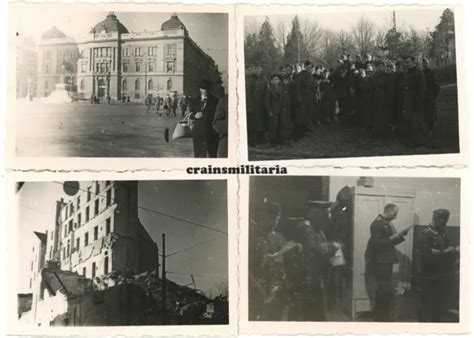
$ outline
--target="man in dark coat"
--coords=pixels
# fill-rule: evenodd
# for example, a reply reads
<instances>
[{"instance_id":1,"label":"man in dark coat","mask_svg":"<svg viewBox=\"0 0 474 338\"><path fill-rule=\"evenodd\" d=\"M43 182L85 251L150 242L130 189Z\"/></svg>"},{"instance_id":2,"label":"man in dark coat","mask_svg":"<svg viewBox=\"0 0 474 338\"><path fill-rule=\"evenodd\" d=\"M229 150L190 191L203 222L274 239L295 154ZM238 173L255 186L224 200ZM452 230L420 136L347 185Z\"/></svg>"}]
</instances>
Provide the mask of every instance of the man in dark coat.
<instances>
[{"instance_id":1,"label":"man in dark coat","mask_svg":"<svg viewBox=\"0 0 474 338\"><path fill-rule=\"evenodd\" d=\"M247 117L248 139L249 145L253 146L254 145L263 143L267 124L266 117L264 98L267 86L266 80L262 74L262 70L260 66L249 67L246 76L246 101Z\"/></svg>"},{"instance_id":2,"label":"man in dark coat","mask_svg":"<svg viewBox=\"0 0 474 338\"><path fill-rule=\"evenodd\" d=\"M200 97L196 99L191 116L191 119L194 120L193 135L194 154L196 158L206 157L215 158L217 157L217 153L219 140L219 136L213 128L212 125L213 122L217 104L217 98L215 97L209 92L210 88L210 84L208 80L204 80L199 83L200 93Z\"/></svg>"},{"instance_id":3,"label":"man in dark coat","mask_svg":"<svg viewBox=\"0 0 474 338\"><path fill-rule=\"evenodd\" d=\"M270 77L270 85L267 89L265 93L265 106L267 114L268 128L270 142L272 146L278 145L281 141L279 130L280 129L279 122L281 116L284 108L284 104L283 89L280 83L279 76L275 74Z\"/></svg>"},{"instance_id":4,"label":"man in dark coat","mask_svg":"<svg viewBox=\"0 0 474 338\"><path fill-rule=\"evenodd\" d=\"M373 311L373 317L375 321L382 321L386 322L392 320L391 314L391 310L394 293L391 285L393 264L398 263L395 246L403 241L411 227L406 228L398 233L392 223L398 213L398 207L393 204L387 204L384 208L383 214L377 216L370 226L370 237L367 245L366 254L366 261L367 275L374 278L375 284L375 301Z\"/></svg>"},{"instance_id":5,"label":"man in dark coat","mask_svg":"<svg viewBox=\"0 0 474 338\"><path fill-rule=\"evenodd\" d=\"M408 146L415 147L421 145L424 127L424 120L423 118L424 110L423 106L425 94L425 80L423 71L419 70L414 56L407 59L407 70L405 80L405 106L402 124L402 132L407 138Z\"/></svg>"},{"instance_id":6,"label":"man in dark coat","mask_svg":"<svg viewBox=\"0 0 474 338\"><path fill-rule=\"evenodd\" d=\"M304 131L310 131L312 128L312 121L314 102L314 89L313 80L311 72L312 70L312 65L310 61L305 61L304 68L298 76L298 80L296 83L296 97L302 116L304 123Z\"/></svg>"},{"instance_id":7,"label":"man in dark coat","mask_svg":"<svg viewBox=\"0 0 474 338\"><path fill-rule=\"evenodd\" d=\"M334 86L337 100L339 108L339 114L340 120L342 124L347 126L349 123L350 117L352 113L353 107L352 105L354 88L353 73L350 69L350 60L345 60L343 64L336 70L333 80L334 80Z\"/></svg>"},{"instance_id":8,"label":"man in dark coat","mask_svg":"<svg viewBox=\"0 0 474 338\"><path fill-rule=\"evenodd\" d=\"M448 314L450 282L454 279L454 258L459 252L459 248L451 247L444 231L450 215L449 210L443 209L438 209L433 212L432 222L429 227L422 231L420 238L419 250L421 266L420 265L422 294L421 301L421 305L419 313L420 321L427 322L441 322L442 316Z\"/></svg>"},{"instance_id":9,"label":"man in dark coat","mask_svg":"<svg viewBox=\"0 0 474 338\"><path fill-rule=\"evenodd\" d=\"M229 96L225 95L218 101L214 118L213 123L213 127L215 131L219 134L219 140L217 157L222 158L227 158L228 150L228 97Z\"/></svg>"},{"instance_id":10,"label":"man in dark coat","mask_svg":"<svg viewBox=\"0 0 474 338\"><path fill-rule=\"evenodd\" d=\"M424 119L427 125L428 131L431 131L436 120L436 99L439 93L440 88L437 82L433 71L429 67L429 63L427 59L423 59L422 63L423 71L425 79L425 93L423 106L424 112Z\"/></svg>"}]
</instances>

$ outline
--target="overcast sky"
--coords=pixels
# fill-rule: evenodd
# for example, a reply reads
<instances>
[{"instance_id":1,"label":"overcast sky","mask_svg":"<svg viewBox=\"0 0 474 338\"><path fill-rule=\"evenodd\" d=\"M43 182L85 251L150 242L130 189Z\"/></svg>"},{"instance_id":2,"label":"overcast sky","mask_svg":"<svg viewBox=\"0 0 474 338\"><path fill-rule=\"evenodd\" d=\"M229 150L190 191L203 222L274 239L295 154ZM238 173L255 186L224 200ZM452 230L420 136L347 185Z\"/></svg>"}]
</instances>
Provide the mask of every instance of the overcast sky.
<instances>
[{"instance_id":1,"label":"overcast sky","mask_svg":"<svg viewBox=\"0 0 474 338\"><path fill-rule=\"evenodd\" d=\"M359 19L363 17L373 22L379 28L389 28L392 26L393 12L395 9L397 26L402 29L408 29L411 27L418 31L423 31L427 29L432 31L439 22L442 13L446 7L417 7L417 9L398 9L395 7L374 7L374 10L355 11L345 12L341 10L328 12L312 13L297 12L280 15L269 15L270 21L274 28L278 20L286 20L290 26L292 18L297 14L301 21L306 20L317 22L322 28L335 31L344 30L349 32ZM245 22L245 27L247 31L253 31L262 24L266 16L247 16Z\"/></svg>"},{"instance_id":2,"label":"overcast sky","mask_svg":"<svg viewBox=\"0 0 474 338\"><path fill-rule=\"evenodd\" d=\"M227 282L227 235L205 229L147 211L139 208L138 213L141 221L155 242L159 244L161 251L161 239L162 233L166 233L166 247L168 255L174 252L191 247L193 248L168 257L167 264L167 271L183 274L194 274L197 287L205 292L214 291L218 283ZM138 188L138 206L161 212L227 232L227 180L221 180L203 181L191 180L183 181L139 181ZM33 236L33 230L43 232L54 227L55 207L57 200L63 197L66 201L71 199L63 191L62 185L50 182L30 182L25 184L17 194L18 215L19 223L20 252L25 254L20 257L20 291L26 291L28 287L28 272ZM169 279L176 281L178 284L185 285L191 282L190 276L168 274ZM81 187L86 187L88 182L81 182Z\"/></svg>"},{"instance_id":3,"label":"overcast sky","mask_svg":"<svg viewBox=\"0 0 474 338\"><path fill-rule=\"evenodd\" d=\"M18 23L17 31L20 36L31 37L38 41L43 33L55 25L67 35L76 39L88 34L93 26L106 18L108 12L101 11L68 11L64 5L50 5L46 11L37 4L31 4L27 10L14 12ZM218 66L220 71L225 71L222 77L227 88L228 68L228 13L176 13L188 30L190 37L208 54L212 57ZM130 32L153 31L160 31L162 23L169 19L173 13L153 12L119 12L115 12L120 22L125 25Z\"/></svg>"}]
</instances>

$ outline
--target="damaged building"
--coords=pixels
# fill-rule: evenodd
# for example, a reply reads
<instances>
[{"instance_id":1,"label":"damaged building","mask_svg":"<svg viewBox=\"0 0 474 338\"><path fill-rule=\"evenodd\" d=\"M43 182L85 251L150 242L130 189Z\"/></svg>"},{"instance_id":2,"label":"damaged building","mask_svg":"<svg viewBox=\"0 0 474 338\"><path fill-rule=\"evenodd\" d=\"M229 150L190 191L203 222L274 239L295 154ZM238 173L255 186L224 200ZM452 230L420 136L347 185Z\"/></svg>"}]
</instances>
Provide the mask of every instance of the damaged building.
<instances>
[{"instance_id":1,"label":"damaged building","mask_svg":"<svg viewBox=\"0 0 474 338\"><path fill-rule=\"evenodd\" d=\"M118 325L157 325L163 323L163 309L160 303L161 281L158 274L158 248L139 219L138 214L138 182L116 181L95 181L86 185L82 181L80 187L67 202L63 198L56 202L56 220L50 229L43 233L34 232L36 241L32 248L33 256L30 265L29 293L18 294L18 311L19 321L27 325L42 326L95 326ZM168 301L178 303L187 300L205 305L210 302L206 297L189 288L167 281ZM172 304L167 304L166 311L173 310Z\"/></svg>"}]
</instances>

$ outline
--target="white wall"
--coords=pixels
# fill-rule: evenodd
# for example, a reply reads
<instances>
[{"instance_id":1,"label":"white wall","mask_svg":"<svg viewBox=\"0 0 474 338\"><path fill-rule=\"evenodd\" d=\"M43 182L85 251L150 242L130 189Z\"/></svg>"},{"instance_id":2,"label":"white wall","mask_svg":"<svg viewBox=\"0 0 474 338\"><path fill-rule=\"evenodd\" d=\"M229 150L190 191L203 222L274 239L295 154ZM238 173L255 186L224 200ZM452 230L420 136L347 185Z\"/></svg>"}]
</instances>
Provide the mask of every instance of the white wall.
<instances>
[{"instance_id":1,"label":"white wall","mask_svg":"<svg viewBox=\"0 0 474 338\"><path fill-rule=\"evenodd\" d=\"M410 189L416 191L415 206L415 223L423 225L427 225L431 220L433 210L440 208L450 209L451 215L447 226L460 226L460 179L456 178L429 178L407 177L374 177L374 187L389 189ZM355 186L356 182L359 177L333 176L330 179L329 196L331 201L335 201L338 192L346 185L350 187Z\"/></svg>"}]
</instances>

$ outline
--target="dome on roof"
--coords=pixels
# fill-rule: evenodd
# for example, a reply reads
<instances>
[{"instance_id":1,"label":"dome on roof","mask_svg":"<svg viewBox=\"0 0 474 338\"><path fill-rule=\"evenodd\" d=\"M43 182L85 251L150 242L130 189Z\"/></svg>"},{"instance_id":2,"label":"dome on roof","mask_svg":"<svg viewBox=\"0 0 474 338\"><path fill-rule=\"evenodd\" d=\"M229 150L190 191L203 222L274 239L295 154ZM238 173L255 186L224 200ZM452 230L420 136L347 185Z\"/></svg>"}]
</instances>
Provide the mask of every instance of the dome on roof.
<instances>
[{"instance_id":1,"label":"dome on roof","mask_svg":"<svg viewBox=\"0 0 474 338\"><path fill-rule=\"evenodd\" d=\"M52 28L42 34L42 38L45 39L61 38L65 38L67 36L55 26L52 27Z\"/></svg>"},{"instance_id":2,"label":"dome on roof","mask_svg":"<svg viewBox=\"0 0 474 338\"><path fill-rule=\"evenodd\" d=\"M173 14L170 19L166 21L162 24L161 29L162 31L167 30L175 30L182 29L186 30L186 29L184 25L180 20L176 14Z\"/></svg>"},{"instance_id":3,"label":"dome on roof","mask_svg":"<svg viewBox=\"0 0 474 338\"><path fill-rule=\"evenodd\" d=\"M118 32L119 34L128 33L129 33L128 29L118 20L116 15L112 12L107 15L106 19L98 23L91 29L90 33L96 33L94 34L105 33Z\"/></svg>"}]
</instances>

